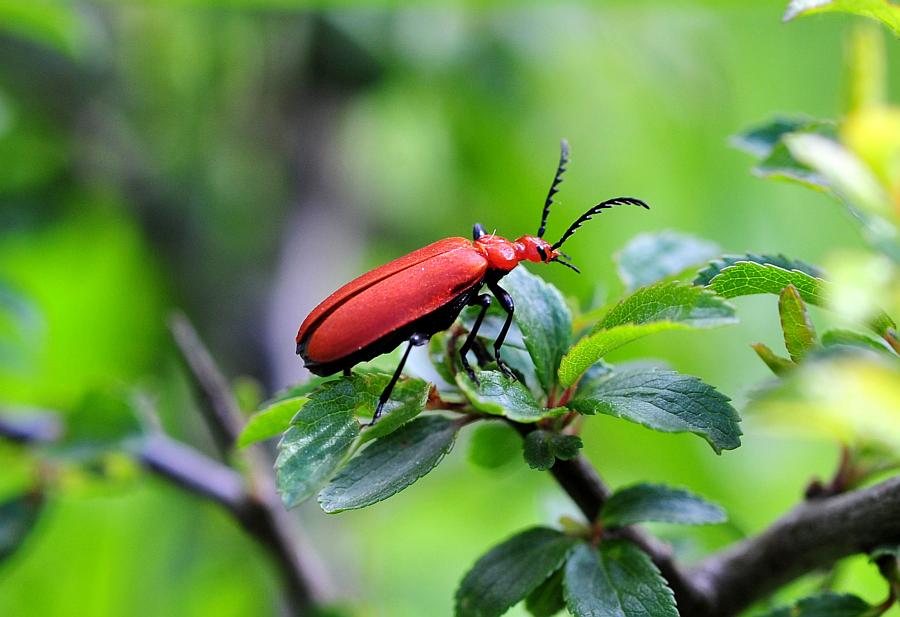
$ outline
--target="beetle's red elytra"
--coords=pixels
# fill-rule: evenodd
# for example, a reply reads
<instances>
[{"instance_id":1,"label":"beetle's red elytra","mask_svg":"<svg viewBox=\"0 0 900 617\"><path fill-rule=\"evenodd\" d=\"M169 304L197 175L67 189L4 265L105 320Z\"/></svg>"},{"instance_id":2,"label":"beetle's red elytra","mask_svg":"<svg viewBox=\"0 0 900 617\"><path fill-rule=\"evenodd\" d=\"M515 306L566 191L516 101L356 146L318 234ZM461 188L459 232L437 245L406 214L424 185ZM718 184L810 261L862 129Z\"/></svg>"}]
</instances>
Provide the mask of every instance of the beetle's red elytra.
<instances>
[{"instance_id":1,"label":"beetle's red elytra","mask_svg":"<svg viewBox=\"0 0 900 617\"><path fill-rule=\"evenodd\" d=\"M343 370L348 375L353 366L389 352L404 342L408 344L397 369L380 397L372 422L378 419L402 371L411 348L426 343L434 333L449 329L465 306L479 305L481 309L459 353L462 366L473 381L478 380L466 358L493 298L479 293L485 284L508 315L493 347L498 366L509 378L515 376L501 360L500 350L512 321L514 305L511 295L497 283L521 262L560 263L578 272L559 248L584 222L603 210L618 205L650 206L637 198L623 197L606 200L588 210L571 225L557 242L552 245L543 238L548 215L568 160L568 143L563 139L558 167L545 202L537 236L525 235L514 241L487 233L479 223L473 227L473 240L457 237L443 239L392 261L360 276L338 289L315 308L302 323L296 337L297 353L311 372L325 377Z\"/></svg>"}]
</instances>

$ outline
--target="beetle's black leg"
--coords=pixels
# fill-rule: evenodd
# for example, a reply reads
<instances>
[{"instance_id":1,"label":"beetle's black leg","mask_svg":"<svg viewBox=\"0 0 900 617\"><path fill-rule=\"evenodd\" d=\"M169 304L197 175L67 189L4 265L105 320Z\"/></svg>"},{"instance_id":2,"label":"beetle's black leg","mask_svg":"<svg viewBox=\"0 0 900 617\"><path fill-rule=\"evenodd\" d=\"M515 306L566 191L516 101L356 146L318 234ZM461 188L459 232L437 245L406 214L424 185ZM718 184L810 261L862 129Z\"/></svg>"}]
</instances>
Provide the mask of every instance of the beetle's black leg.
<instances>
[{"instance_id":1,"label":"beetle's black leg","mask_svg":"<svg viewBox=\"0 0 900 617\"><path fill-rule=\"evenodd\" d=\"M487 294L482 294L475 297L469 304L472 305L479 305L482 307L466 339L459 352L462 365L470 379L477 384L479 383L476 375L470 366L466 357L467 353L471 349L486 313L492 302L491 296Z\"/></svg>"},{"instance_id":2,"label":"beetle's black leg","mask_svg":"<svg viewBox=\"0 0 900 617\"><path fill-rule=\"evenodd\" d=\"M428 342L430 336L422 333L416 333L410 337L408 345L394 374L386 387L381 394L374 414L372 420L367 426L373 426L382 413L384 407L388 400L401 374L406 362L412 346L420 346Z\"/></svg>"},{"instance_id":3,"label":"beetle's black leg","mask_svg":"<svg viewBox=\"0 0 900 617\"><path fill-rule=\"evenodd\" d=\"M346 377L350 377L352 373L351 370L352 369L348 367L343 370L343 375Z\"/></svg>"},{"instance_id":4,"label":"beetle's black leg","mask_svg":"<svg viewBox=\"0 0 900 617\"><path fill-rule=\"evenodd\" d=\"M488 286L490 290L498 300L501 306L506 311L507 316L499 334L494 343L494 348L495 358L499 368L508 378L516 378L511 370L501 359L500 354L500 350L510 327L512 322L514 311L514 302L512 296L495 282L488 281Z\"/></svg>"}]
</instances>

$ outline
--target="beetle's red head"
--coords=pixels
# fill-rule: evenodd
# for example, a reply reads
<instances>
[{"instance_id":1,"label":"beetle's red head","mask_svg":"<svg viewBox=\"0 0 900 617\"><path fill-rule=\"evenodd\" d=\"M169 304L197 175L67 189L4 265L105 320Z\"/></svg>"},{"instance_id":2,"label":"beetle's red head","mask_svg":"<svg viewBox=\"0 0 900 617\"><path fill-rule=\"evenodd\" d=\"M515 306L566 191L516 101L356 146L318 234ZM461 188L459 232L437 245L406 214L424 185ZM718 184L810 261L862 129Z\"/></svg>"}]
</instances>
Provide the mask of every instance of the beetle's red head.
<instances>
[{"instance_id":1,"label":"beetle's red head","mask_svg":"<svg viewBox=\"0 0 900 617\"><path fill-rule=\"evenodd\" d=\"M558 167L545 202L538 231L536 236L525 235L513 242L501 237L486 234L484 229L480 224L476 224L473 230L475 244L483 253L487 259L491 269L507 271L512 270L519 262L524 260L540 263L558 262L578 272L580 271L570 262L570 258L559 249L575 232L581 225L603 210L620 205L633 205L649 209L648 205L640 199L628 197L618 197L604 201L587 210L565 231L559 240L551 244L543 239L550 208L568 162L569 151L567 142L563 140L561 144L561 153Z\"/></svg>"},{"instance_id":2,"label":"beetle's red head","mask_svg":"<svg viewBox=\"0 0 900 617\"><path fill-rule=\"evenodd\" d=\"M551 248L550 243L541 238L529 235L525 235L517 239L514 244L516 248L517 257L521 260L525 260L538 263L548 263L553 259L558 257L558 252Z\"/></svg>"}]
</instances>

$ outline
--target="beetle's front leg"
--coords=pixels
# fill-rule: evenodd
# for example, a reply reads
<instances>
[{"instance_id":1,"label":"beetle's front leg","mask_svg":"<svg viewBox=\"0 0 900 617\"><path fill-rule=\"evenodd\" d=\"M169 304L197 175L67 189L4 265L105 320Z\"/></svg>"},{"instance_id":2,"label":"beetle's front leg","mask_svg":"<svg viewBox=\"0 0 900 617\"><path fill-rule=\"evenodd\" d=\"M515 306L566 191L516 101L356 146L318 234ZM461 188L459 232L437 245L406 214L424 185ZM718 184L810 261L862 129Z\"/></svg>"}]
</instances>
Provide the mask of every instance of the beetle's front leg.
<instances>
[{"instance_id":1,"label":"beetle's front leg","mask_svg":"<svg viewBox=\"0 0 900 617\"><path fill-rule=\"evenodd\" d=\"M464 369L469 377L476 385L479 384L479 380L467 360L466 355L473 345L486 313L492 302L491 296L487 294L482 294L475 297L469 304L472 305L480 305L481 309L464 343L460 349L460 359Z\"/></svg>"},{"instance_id":2,"label":"beetle's front leg","mask_svg":"<svg viewBox=\"0 0 900 617\"><path fill-rule=\"evenodd\" d=\"M495 282L488 281L488 286L490 290L498 300L501 306L506 311L507 316L499 334L494 343L494 348L495 358L498 366L505 376L512 379L516 378L509 366L504 363L500 356L500 350L510 327L512 322L514 311L514 302L512 296Z\"/></svg>"}]
</instances>

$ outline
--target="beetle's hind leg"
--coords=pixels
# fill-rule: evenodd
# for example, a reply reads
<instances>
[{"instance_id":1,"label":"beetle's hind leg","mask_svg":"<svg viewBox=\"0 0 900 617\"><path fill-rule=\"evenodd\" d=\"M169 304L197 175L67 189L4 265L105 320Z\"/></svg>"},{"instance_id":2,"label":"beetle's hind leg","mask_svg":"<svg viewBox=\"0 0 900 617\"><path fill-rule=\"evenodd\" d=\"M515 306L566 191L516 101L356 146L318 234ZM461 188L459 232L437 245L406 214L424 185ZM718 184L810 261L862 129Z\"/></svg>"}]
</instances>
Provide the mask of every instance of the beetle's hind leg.
<instances>
[{"instance_id":1,"label":"beetle's hind leg","mask_svg":"<svg viewBox=\"0 0 900 617\"><path fill-rule=\"evenodd\" d=\"M481 309L466 339L459 352L462 365L468 376L475 384L479 383L478 379L473 370L469 364L466 356L468 352L472 347L487 311L493 301L489 294L482 294L475 297L469 304L472 305L480 305Z\"/></svg>"},{"instance_id":2,"label":"beetle's hind leg","mask_svg":"<svg viewBox=\"0 0 900 617\"><path fill-rule=\"evenodd\" d=\"M509 378L515 379L515 376L511 369L502 360L500 356L500 350L511 325L514 313L514 302L512 296L495 282L488 281L488 286L490 290L498 300L502 308L506 311L507 315L506 319L499 334L494 343L494 352L496 361L501 371Z\"/></svg>"},{"instance_id":3,"label":"beetle's hind leg","mask_svg":"<svg viewBox=\"0 0 900 617\"><path fill-rule=\"evenodd\" d=\"M397 368L390 381L381 394L374 414L372 419L368 426L374 425L381 415L384 407L390 398L390 396L401 374L409 355L410 351L413 346L420 346L428 342L431 336L421 333L416 333L410 337L409 342Z\"/></svg>"}]
</instances>

